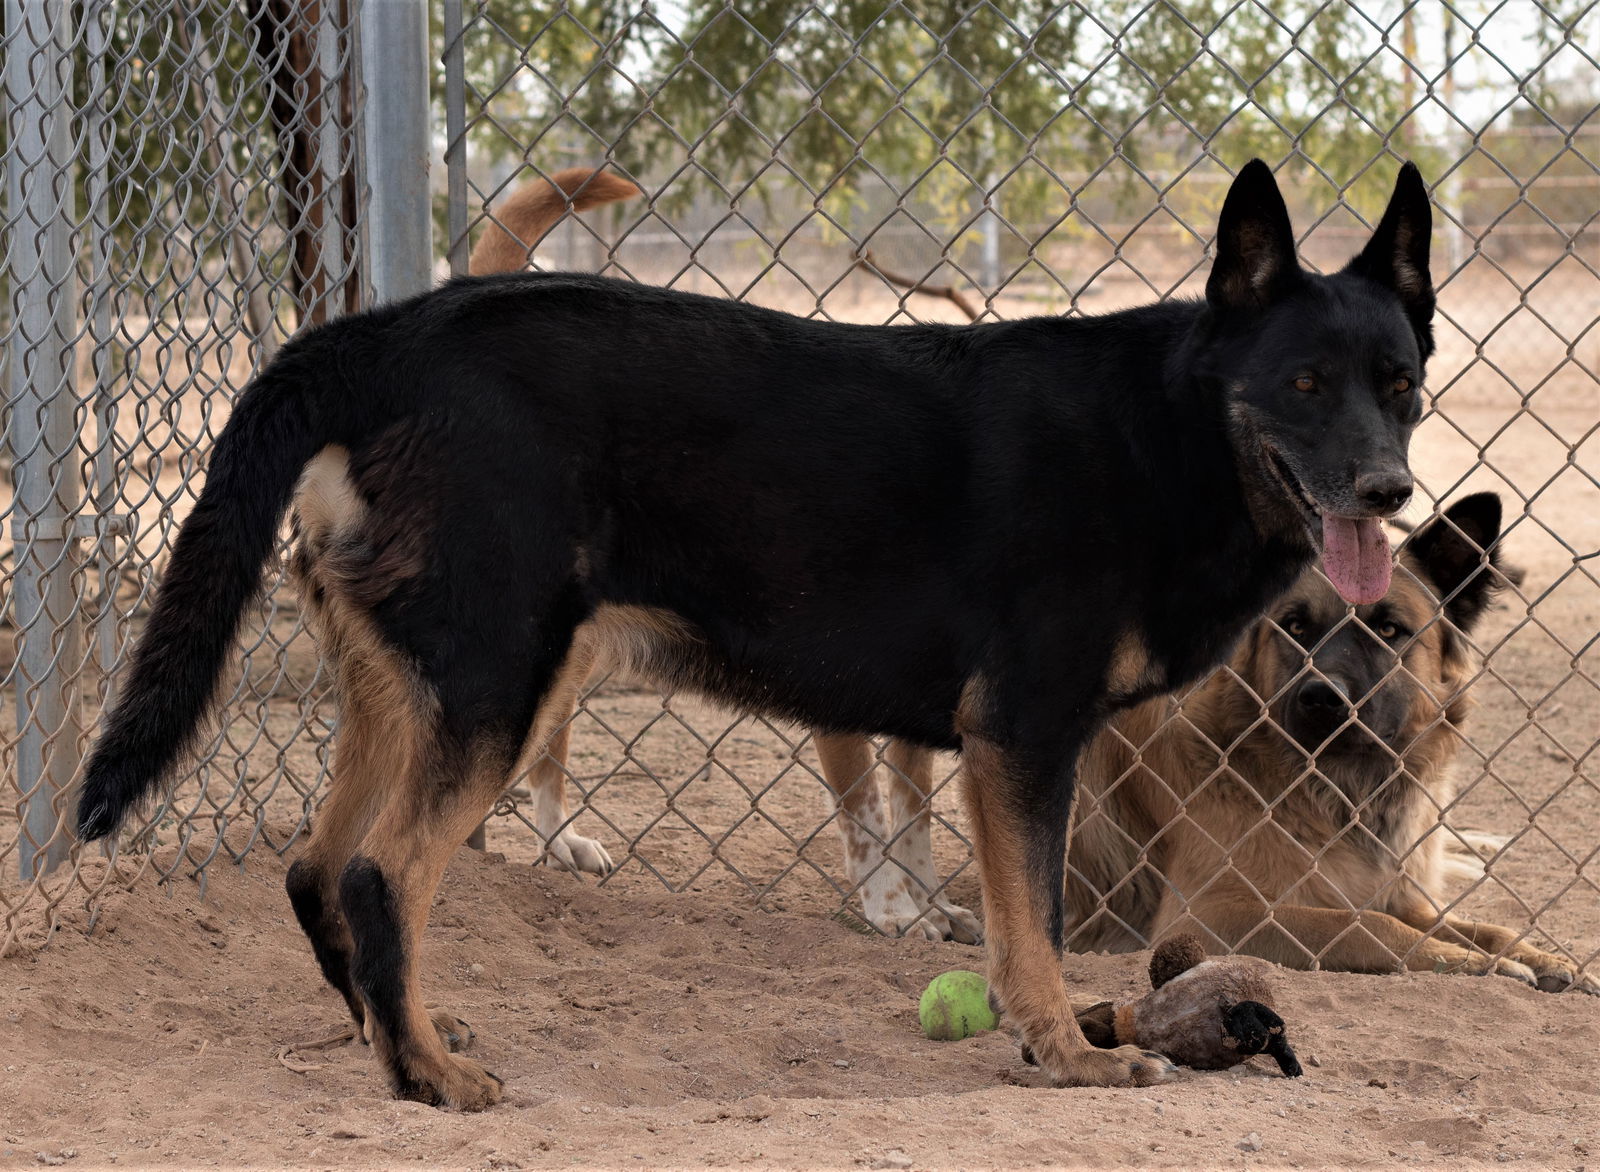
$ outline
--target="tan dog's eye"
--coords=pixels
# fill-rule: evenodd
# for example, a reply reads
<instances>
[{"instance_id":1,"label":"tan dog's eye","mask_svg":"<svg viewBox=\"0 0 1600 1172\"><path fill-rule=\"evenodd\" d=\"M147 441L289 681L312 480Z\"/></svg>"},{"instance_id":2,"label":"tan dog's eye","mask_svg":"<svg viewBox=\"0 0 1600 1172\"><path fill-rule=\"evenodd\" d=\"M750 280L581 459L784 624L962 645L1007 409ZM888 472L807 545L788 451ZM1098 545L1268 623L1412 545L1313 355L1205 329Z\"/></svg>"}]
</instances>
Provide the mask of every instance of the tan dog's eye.
<instances>
[{"instance_id":1,"label":"tan dog's eye","mask_svg":"<svg viewBox=\"0 0 1600 1172\"><path fill-rule=\"evenodd\" d=\"M1402 394L1407 393L1413 388L1413 383L1410 378L1402 376L1394 380L1393 389L1396 394Z\"/></svg>"},{"instance_id":2,"label":"tan dog's eye","mask_svg":"<svg viewBox=\"0 0 1600 1172\"><path fill-rule=\"evenodd\" d=\"M1290 616L1283 621L1282 625L1285 632L1292 637L1298 639L1304 636L1306 632L1306 625L1299 617Z\"/></svg>"},{"instance_id":3,"label":"tan dog's eye","mask_svg":"<svg viewBox=\"0 0 1600 1172\"><path fill-rule=\"evenodd\" d=\"M1304 392L1310 392L1314 390L1316 386L1315 381L1310 375L1303 375L1296 378L1293 384L1296 390Z\"/></svg>"},{"instance_id":4,"label":"tan dog's eye","mask_svg":"<svg viewBox=\"0 0 1600 1172\"><path fill-rule=\"evenodd\" d=\"M1377 627L1377 632L1380 637L1385 640L1391 640L1400 636L1400 629L1394 622L1386 622Z\"/></svg>"}]
</instances>

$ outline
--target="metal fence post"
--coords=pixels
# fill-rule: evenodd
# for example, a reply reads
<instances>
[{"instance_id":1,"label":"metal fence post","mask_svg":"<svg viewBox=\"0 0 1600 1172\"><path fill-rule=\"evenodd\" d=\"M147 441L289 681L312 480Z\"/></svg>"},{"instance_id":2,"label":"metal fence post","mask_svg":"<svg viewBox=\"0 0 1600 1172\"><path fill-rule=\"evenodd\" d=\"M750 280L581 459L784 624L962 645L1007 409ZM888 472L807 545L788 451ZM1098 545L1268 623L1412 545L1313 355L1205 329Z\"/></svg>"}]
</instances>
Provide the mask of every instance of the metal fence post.
<instances>
[{"instance_id":1,"label":"metal fence post","mask_svg":"<svg viewBox=\"0 0 1600 1172\"><path fill-rule=\"evenodd\" d=\"M430 95L428 14L426 0L362 0L359 35L362 74L365 90L363 151L369 202L365 221L372 297L378 303L406 297L432 287L432 217L429 185L430 151ZM451 97L459 86L460 8L446 6L446 27L450 37ZM482 850L486 843L481 824L468 839L468 845ZM463 254L459 243L452 250L453 260Z\"/></svg>"},{"instance_id":2,"label":"metal fence post","mask_svg":"<svg viewBox=\"0 0 1600 1172\"><path fill-rule=\"evenodd\" d=\"M77 672L81 666L81 632L73 577L81 471L76 457L74 211L71 6L59 0L6 0L5 104L9 112L5 173L9 266L13 328L6 343L16 494L12 524L15 564L13 615L20 641L16 695L18 727L17 778L23 808L19 863L25 881L66 858L66 838L56 834L61 796L76 773L79 729Z\"/></svg>"},{"instance_id":3,"label":"metal fence post","mask_svg":"<svg viewBox=\"0 0 1600 1172\"><path fill-rule=\"evenodd\" d=\"M446 133L445 162L447 179L447 256L452 276L467 275L470 255L468 233L468 189L466 167L466 99L464 65L463 0L445 0L443 5Z\"/></svg>"},{"instance_id":4,"label":"metal fence post","mask_svg":"<svg viewBox=\"0 0 1600 1172\"><path fill-rule=\"evenodd\" d=\"M363 145L369 204L365 220L373 299L380 303L422 292L432 285L432 222L429 185L430 147L429 36L427 0L361 0L359 33L362 76L366 92Z\"/></svg>"}]
</instances>

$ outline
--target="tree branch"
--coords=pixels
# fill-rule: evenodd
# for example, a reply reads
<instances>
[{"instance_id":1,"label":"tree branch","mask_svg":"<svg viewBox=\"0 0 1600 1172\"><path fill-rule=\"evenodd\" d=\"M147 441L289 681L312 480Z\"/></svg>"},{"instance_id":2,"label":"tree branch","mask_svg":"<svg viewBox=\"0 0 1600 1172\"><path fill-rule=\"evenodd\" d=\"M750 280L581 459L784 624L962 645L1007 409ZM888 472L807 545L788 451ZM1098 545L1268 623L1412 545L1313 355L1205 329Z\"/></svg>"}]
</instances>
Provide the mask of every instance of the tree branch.
<instances>
[{"instance_id":1,"label":"tree branch","mask_svg":"<svg viewBox=\"0 0 1600 1172\"><path fill-rule=\"evenodd\" d=\"M890 284L917 293L949 300L971 321L977 320L982 311L975 307L967 296L952 285L939 285L927 283L884 268L876 259L871 251L866 251L856 256L853 267L874 273Z\"/></svg>"}]
</instances>

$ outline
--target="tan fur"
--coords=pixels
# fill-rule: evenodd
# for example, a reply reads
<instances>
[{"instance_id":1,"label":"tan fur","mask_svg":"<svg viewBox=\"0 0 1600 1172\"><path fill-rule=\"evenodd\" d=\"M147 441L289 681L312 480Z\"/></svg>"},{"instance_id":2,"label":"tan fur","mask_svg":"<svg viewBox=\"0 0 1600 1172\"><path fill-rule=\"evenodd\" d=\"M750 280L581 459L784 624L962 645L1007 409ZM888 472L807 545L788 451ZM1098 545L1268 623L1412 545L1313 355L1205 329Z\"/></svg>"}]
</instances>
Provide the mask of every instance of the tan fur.
<instances>
[{"instance_id":1,"label":"tan fur","mask_svg":"<svg viewBox=\"0 0 1600 1172\"><path fill-rule=\"evenodd\" d=\"M1153 678L1152 665L1148 650L1143 640L1137 633L1129 631L1122 634L1115 645L1107 675L1107 690L1114 695L1126 696L1136 693L1156 682Z\"/></svg>"},{"instance_id":2,"label":"tan fur","mask_svg":"<svg viewBox=\"0 0 1600 1172\"><path fill-rule=\"evenodd\" d=\"M1130 1045L1108 1050L1091 1047L1076 1019L1048 927L1051 912L1032 881L1025 857L1025 815L1010 796L1016 790L1004 754L982 734L964 733L962 791L972 831L975 853L983 879L984 916L989 944L989 984L992 993L1034 1059L1054 1084L1066 1086L1150 1085L1164 1079L1168 1064ZM960 718L965 727L982 727L982 714L964 712Z\"/></svg>"},{"instance_id":3,"label":"tan fur","mask_svg":"<svg viewBox=\"0 0 1600 1172\"><path fill-rule=\"evenodd\" d=\"M1387 602L1416 632L1395 671L1413 694L1407 723L1396 742L1405 746L1390 778L1342 777L1337 763L1324 762L1317 773L1274 723L1272 704L1290 681L1272 642L1285 637L1265 623L1244 640L1228 666L1182 697L1152 700L1118 716L1089 749L1080 768L1080 798L1069 855L1069 947L1128 951L1191 931L1213 952L1240 951L1292 966L1360 971L1425 970L1495 972L1552 986L1589 985L1571 963L1523 942L1514 932L1445 915L1447 879L1459 869L1452 831L1439 823L1455 796L1454 763L1469 705L1465 692L1473 667L1463 638L1448 623L1414 565L1403 559ZM1294 592L1308 606L1338 606L1321 577L1308 573Z\"/></svg>"},{"instance_id":4,"label":"tan fur","mask_svg":"<svg viewBox=\"0 0 1600 1172\"><path fill-rule=\"evenodd\" d=\"M1131 1002L1115 1006L1113 1020L1114 1036L1119 1043L1132 1045L1137 1037L1137 1025L1134 1002Z\"/></svg>"},{"instance_id":5,"label":"tan fur","mask_svg":"<svg viewBox=\"0 0 1600 1172\"><path fill-rule=\"evenodd\" d=\"M548 180L538 178L523 185L497 205L469 259L469 273L476 275L515 271L527 266L532 249L569 210L579 212L641 194L638 186L607 169L571 168L559 171Z\"/></svg>"},{"instance_id":6,"label":"tan fur","mask_svg":"<svg viewBox=\"0 0 1600 1172\"><path fill-rule=\"evenodd\" d=\"M418 730L433 727L438 705L425 687L380 637L365 608L350 598L352 588L337 551L341 541L358 535L368 518L348 474L348 455L341 447L328 447L314 457L303 474L296 493L295 512L301 540L291 563L308 625L318 639L321 654L332 667L341 703L340 733L334 748L334 776L339 779L320 809L309 857L330 864L324 872L335 878L375 818L387 778L413 773L424 750Z\"/></svg>"},{"instance_id":7,"label":"tan fur","mask_svg":"<svg viewBox=\"0 0 1600 1172\"><path fill-rule=\"evenodd\" d=\"M663 664L673 658L675 648L695 639L692 630L683 620L667 611L635 606L602 605L579 629L574 648L586 660L586 672L601 664L635 676L650 676Z\"/></svg>"}]
</instances>

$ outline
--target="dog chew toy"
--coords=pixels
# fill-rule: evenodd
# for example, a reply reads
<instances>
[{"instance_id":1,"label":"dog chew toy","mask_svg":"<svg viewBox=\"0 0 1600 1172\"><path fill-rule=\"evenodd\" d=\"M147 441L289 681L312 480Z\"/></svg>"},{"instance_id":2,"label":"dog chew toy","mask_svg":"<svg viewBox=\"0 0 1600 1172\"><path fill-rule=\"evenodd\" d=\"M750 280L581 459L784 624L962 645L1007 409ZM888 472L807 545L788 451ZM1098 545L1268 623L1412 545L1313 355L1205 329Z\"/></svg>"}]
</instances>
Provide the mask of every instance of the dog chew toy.
<instances>
[{"instance_id":1,"label":"dog chew toy","mask_svg":"<svg viewBox=\"0 0 1600 1172\"><path fill-rule=\"evenodd\" d=\"M1303 1071L1287 1038L1286 1027L1274 1008L1268 961L1242 956L1208 958L1198 938L1182 934L1160 944L1150 963L1151 992L1130 1003L1101 1002L1075 1012L1088 1041L1101 1048L1131 1045L1160 1052L1177 1063L1199 1069L1223 1069L1237 1065L1253 1055L1265 1053L1273 1057L1286 1077L1299 1077Z\"/></svg>"}]
</instances>

